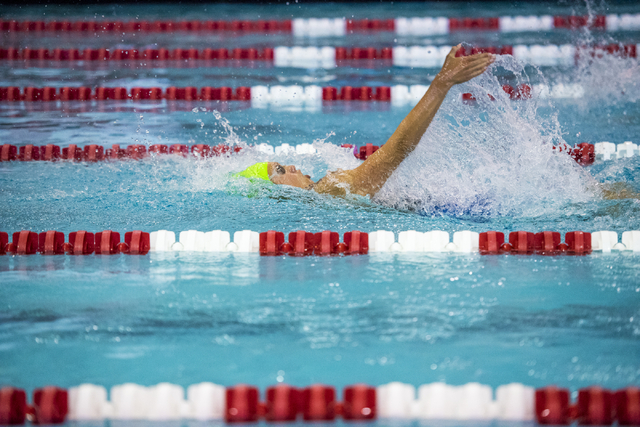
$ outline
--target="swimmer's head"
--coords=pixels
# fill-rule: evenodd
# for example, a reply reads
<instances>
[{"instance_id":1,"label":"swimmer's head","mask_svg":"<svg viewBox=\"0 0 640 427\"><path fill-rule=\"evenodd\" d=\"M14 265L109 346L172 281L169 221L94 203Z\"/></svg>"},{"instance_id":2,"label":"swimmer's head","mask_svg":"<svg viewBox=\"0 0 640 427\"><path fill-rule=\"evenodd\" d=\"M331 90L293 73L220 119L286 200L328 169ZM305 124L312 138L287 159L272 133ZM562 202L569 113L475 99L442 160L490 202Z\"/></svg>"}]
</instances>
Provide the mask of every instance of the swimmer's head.
<instances>
[{"instance_id":1,"label":"swimmer's head","mask_svg":"<svg viewBox=\"0 0 640 427\"><path fill-rule=\"evenodd\" d=\"M268 165L269 177L272 182L279 185L287 185L306 189L310 189L314 184L309 175L303 175L302 172L292 165L281 165L276 162L269 162Z\"/></svg>"},{"instance_id":2,"label":"swimmer's head","mask_svg":"<svg viewBox=\"0 0 640 427\"><path fill-rule=\"evenodd\" d=\"M268 162L261 162L248 167L244 170L233 175L235 177L242 177L247 178L251 180L256 179L270 181L269 177L268 166Z\"/></svg>"},{"instance_id":3,"label":"swimmer's head","mask_svg":"<svg viewBox=\"0 0 640 427\"><path fill-rule=\"evenodd\" d=\"M284 166L276 162L261 162L253 165L243 171L236 174L233 176L239 176L251 179L259 179L267 181L280 185L287 185L306 189L310 189L314 184L309 175L303 175L301 171L296 169L293 165Z\"/></svg>"}]
</instances>

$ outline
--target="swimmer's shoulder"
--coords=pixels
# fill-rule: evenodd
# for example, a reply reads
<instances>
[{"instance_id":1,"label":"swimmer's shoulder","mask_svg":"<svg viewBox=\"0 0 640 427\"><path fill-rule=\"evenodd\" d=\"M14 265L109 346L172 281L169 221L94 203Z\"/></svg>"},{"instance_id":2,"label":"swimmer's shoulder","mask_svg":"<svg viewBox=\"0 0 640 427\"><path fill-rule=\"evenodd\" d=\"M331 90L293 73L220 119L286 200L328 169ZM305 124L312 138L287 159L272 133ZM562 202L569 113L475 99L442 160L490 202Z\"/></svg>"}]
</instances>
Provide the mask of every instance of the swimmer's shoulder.
<instances>
[{"instance_id":1,"label":"swimmer's shoulder","mask_svg":"<svg viewBox=\"0 0 640 427\"><path fill-rule=\"evenodd\" d=\"M372 183L370 179L366 176L364 177L358 173L359 169L347 170L338 169L337 171L330 172L323 178L314 185L313 189L320 194L327 194L337 196L358 195L371 197L375 195L380 188L377 182Z\"/></svg>"},{"instance_id":2,"label":"swimmer's shoulder","mask_svg":"<svg viewBox=\"0 0 640 427\"><path fill-rule=\"evenodd\" d=\"M345 196L351 191L352 177L351 171L339 169L335 171L328 172L326 176L321 179L313 186L313 190L320 194L325 194L337 196Z\"/></svg>"}]
</instances>

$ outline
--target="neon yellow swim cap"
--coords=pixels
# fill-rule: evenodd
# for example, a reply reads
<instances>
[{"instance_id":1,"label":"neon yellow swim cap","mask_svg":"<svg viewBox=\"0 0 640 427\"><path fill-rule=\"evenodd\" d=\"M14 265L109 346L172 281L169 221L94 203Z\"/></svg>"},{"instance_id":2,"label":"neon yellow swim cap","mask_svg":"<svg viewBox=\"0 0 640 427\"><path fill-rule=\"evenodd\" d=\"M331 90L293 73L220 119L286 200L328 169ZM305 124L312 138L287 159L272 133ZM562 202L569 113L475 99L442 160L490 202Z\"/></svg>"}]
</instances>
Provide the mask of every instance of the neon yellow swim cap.
<instances>
[{"instance_id":1,"label":"neon yellow swim cap","mask_svg":"<svg viewBox=\"0 0 640 427\"><path fill-rule=\"evenodd\" d=\"M257 163L249 167L244 170L233 175L235 177L243 177L251 179L257 178L258 179L265 180L271 182L269 178L268 171L268 162L260 162L262 163Z\"/></svg>"}]
</instances>

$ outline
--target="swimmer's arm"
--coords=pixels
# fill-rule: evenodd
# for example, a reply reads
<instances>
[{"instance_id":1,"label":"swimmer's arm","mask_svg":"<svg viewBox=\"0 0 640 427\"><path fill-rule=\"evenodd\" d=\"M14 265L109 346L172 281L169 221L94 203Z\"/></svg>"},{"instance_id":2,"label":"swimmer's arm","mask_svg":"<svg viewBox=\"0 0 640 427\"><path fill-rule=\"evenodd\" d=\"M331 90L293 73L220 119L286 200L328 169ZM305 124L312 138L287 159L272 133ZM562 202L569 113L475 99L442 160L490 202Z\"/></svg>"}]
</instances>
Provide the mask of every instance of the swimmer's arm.
<instances>
[{"instance_id":1,"label":"swimmer's arm","mask_svg":"<svg viewBox=\"0 0 640 427\"><path fill-rule=\"evenodd\" d=\"M609 183L599 184L598 186L602 196L605 199L613 200L622 199L640 199L640 194L636 191L630 185L626 183L619 182L617 183Z\"/></svg>"},{"instance_id":2,"label":"swimmer's arm","mask_svg":"<svg viewBox=\"0 0 640 427\"><path fill-rule=\"evenodd\" d=\"M352 192L362 195L375 195L395 170L410 153L415 149L437 112L451 87L469 80L483 73L494 60L494 56L490 54L480 54L456 58L456 52L463 47L459 45L452 48L447 56L442 69L431 84L428 90L419 102L405 118L385 144L372 155L359 167L347 173L343 180L350 184Z\"/></svg>"}]
</instances>

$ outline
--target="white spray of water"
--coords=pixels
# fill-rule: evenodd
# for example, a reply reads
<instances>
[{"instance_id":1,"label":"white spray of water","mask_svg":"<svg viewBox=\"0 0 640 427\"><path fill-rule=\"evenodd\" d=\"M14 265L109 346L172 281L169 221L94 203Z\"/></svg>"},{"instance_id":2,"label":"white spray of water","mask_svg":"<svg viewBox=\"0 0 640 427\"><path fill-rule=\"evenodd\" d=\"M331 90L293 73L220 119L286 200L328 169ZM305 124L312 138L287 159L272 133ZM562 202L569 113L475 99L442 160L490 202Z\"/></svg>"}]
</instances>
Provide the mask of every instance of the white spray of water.
<instances>
[{"instance_id":1,"label":"white spray of water","mask_svg":"<svg viewBox=\"0 0 640 427\"><path fill-rule=\"evenodd\" d=\"M550 75L556 83L578 85L583 88L583 95L577 103L581 108L587 109L593 106L612 105L637 102L640 98L640 62L635 58L629 56L624 45L607 33L594 34L586 28L576 34L575 44L578 48L575 65L566 69L550 71ZM618 51L608 52L606 47L616 47Z\"/></svg>"},{"instance_id":2,"label":"white spray of water","mask_svg":"<svg viewBox=\"0 0 640 427\"><path fill-rule=\"evenodd\" d=\"M232 147L240 147L241 151L237 153L216 156L205 159L181 158L161 156L155 159L154 173L159 181L163 181L163 185L167 190L197 192L227 191L234 194L251 195L256 196L260 194L259 190L260 186L243 179L232 179L232 175L258 162L278 162L285 165L293 164L317 181L329 171L340 168L349 169L357 167L361 162L354 157L350 149L343 148L330 142L331 137L335 135L332 131L324 138L319 138L313 141L313 146L316 150L316 154L306 154L302 155L292 152L277 154L268 154L261 151L254 146L246 143L234 130L229 121L217 111L211 112L225 133L221 140L216 134L216 142ZM169 175L179 175L179 179L165 180ZM270 191L264 194L271 194L276 187L270 186Z\"/></svg>"},{"instance_id":3,"label":"white spray of water","mask_svg":"<svg viewBox=\"0 0 640 427\"><path fill-rule=\"evenodd\" d=\"M222 117L221 113L216 110L213 110L212 113L218 122L222 127L226 133L224 140L225 145L234 146L246 147L247 146L235 132L229 122L226 118Z\"/></svg>"},{"instance_id":4,"label":"white spray of water","mask_svg":"<svg viewBox=\"0 0 640 427\"><path fill-rule=\"evenodd\" d=\"M589 200L592 196L593 178L567 155L553 154L552 145L564 143L561 130L555 115L543 117L537 113L543 100L537 99L511 101L495 75L499 67L515 75L516 84L529 83L522 64L510 56L500 56L488 72L466 84L455 87L450 93L416 149L401 165L374 199L378 203L405 209L417 209L428 214L445 213L451 215L496 215L515 214L533 216L543 213L547 209L557 210L559 204ZM463 92L471 92L477 99L475 105L465 105L460 101ZM487 94L492 94L495 100L491 100Z\"/></svg>"},{"instance_id":5,"label":"white spray of water","mask_svg":"<svg viewBox=\"0 0 640 427\"><path fill-rule=\"evenodd\" d=\"M582 109L597 108L603 105L615 105L629 102L634 103L640 99L640 62L624 53L624 45L609 32L592 31L589 24L574 33L573 44L579 47L575 66L553 77L560 82L578 84L584 88L584 97L577 103ZM605 13L608 9L606 2L594 6L593 1L587 0L585 5L590 22L594 22L596 15ZM617 46L620 51L613 53L608 53L601 48L613 45Z\"/></svg>"}]
</instances>

